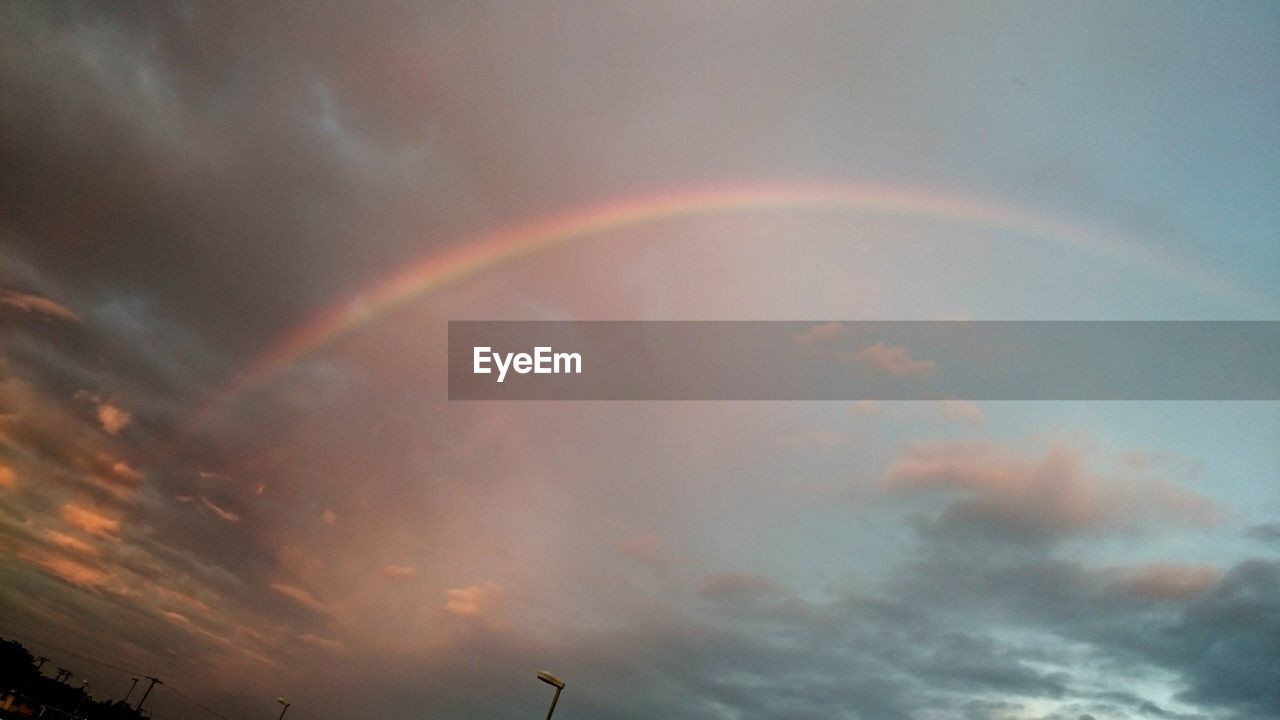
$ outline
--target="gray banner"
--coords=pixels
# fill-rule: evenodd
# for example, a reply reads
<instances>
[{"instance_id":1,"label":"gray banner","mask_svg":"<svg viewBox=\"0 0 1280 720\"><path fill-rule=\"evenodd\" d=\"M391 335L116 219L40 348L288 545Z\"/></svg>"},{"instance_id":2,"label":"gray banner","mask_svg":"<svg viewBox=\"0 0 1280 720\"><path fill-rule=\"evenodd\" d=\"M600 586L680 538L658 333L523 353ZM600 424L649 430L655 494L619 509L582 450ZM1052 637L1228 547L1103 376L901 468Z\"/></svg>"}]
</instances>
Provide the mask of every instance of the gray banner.
<instances>
[{"instance_id":1,"label":"gray banner","mask_svg":"<svg viewBox=\"0 0 1280 720\"><path fill-rule=\"evenodd\" d=\"M458 400L1280 400L1280 322L1190 321L1186 322L1098 321L912 321L892 322L584 321L580 322L456 321L449 322L449 398Z\"/></svg>"}]
</instances>

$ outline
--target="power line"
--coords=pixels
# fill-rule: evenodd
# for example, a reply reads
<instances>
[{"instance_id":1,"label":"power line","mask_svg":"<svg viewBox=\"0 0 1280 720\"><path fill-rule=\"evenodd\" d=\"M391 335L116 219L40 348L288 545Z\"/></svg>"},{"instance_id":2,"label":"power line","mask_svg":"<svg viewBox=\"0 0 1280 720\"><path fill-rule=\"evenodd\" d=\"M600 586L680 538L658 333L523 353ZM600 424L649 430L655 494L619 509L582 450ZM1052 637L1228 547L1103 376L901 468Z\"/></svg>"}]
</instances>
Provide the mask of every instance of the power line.
<instances>
[{"instance_id":1,"label":"power line","mask_svg":"<svg viewBox=\"0 0 1280 720\"><path fill-rule=\"evenodd\" d=\"M164 686L183 699L212 715L223 720L229 720L229 718L186 695L169 684Z\"/></svg>"},{"instance_id":2,"label":"power line","mask_svg":"<svg viewBox=\"0 0 1280 720\"><path fill-rule=\"evenodd\" d=\"M4 633L4 637L12 638L16 637L24 640L29 643L62 653L75 658L133 676L141 676L145 674L135 671L129 670L113 664L98 660L57 645L43 641L36 641L24 635L15 635L11 633ZM156 683L171 691L180 698L190 703L200 709L222 720L231 720L224 715L193 699L180 691L172 685L167 683Z\"/></svg>"},{"instance_id":3,"label":"power line","mask_svg":"<svg viewBox=\"0 0 1280 720\"><path fill-rule=\"evenodd\" d=\"M142 674L135 671L128 670L113 664L98 660L45 641L36 641L26 636L20 635L16 635L7 632L2 635L12 638L15 637L20 638L31 644L44 647L88 662L131 675L137 675Z\"/></svg>"}]
</instances>

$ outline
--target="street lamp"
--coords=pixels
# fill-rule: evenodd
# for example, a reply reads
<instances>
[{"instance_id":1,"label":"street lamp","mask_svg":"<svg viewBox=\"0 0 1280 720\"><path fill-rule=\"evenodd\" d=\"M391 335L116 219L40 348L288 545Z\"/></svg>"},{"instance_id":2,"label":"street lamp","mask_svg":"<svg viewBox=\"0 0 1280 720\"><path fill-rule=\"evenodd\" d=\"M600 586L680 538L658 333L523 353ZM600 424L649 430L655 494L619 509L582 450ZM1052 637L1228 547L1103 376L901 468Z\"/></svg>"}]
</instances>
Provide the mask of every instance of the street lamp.
<instances>
[{"instance_id":1,"label":"street lamp","mask_svg":"<svg viewBox=\"0 0 1280 720\"><path fill-rule=\"evenodd\" d=\"M292 704L282 697L278 697L277 702L282 705L282 709L281 713L279 717L282 720L288 707Z\"/></svg>"},{"instance_id":2,"label":"street lamp","mask_svg":"<svg viewBox=\"0 0 1280 720\"><path fill-rule=\"evenodd\" d=\"M545 720L550 720L556 706L560 694L566 683L547 671L540 671L536 674L538 679L555 687L556 689Z\"/></svg>"},{"instance_id":3,"label":"street lamp","mask_svg":"<svg viewBox=\"0 0 1280 720\"><path fill-rule=\"evenodd\" d=\"M80 717L79 713L84 701L88 696L89 684L87 680L83 680L80 697L73 714L73 720L77 719Z\"/></svg>"}]
</instances>

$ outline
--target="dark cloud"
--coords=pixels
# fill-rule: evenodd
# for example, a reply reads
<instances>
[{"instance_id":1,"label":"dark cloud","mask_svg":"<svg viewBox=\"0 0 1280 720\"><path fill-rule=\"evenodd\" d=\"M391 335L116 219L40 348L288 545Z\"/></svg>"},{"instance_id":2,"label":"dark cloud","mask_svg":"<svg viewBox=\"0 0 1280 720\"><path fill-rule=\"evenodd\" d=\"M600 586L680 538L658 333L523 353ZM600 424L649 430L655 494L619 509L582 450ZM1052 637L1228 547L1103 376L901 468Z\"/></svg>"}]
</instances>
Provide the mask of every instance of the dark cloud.
<instances>
[{"instance_id":1,"label":"dark cloud","mask_svg":"<svg viewBox=\"0 0 1280 720\"><path fill-rule=\"evenodd\" d=\"M1273 543L1280 542L1280 523L1265 523L1248 528L1247 535L1251 538L1264 542L1268 542Z\"/></svg>"}]
</instances>

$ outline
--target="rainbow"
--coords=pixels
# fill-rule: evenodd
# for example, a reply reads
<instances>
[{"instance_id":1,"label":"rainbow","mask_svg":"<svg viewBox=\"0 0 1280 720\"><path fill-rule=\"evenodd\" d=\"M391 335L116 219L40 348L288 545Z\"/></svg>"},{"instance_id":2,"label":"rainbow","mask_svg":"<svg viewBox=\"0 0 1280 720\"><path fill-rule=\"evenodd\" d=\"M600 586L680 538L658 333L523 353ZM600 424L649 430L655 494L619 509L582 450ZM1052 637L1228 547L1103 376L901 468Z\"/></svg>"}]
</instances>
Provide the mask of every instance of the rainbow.
<instances>
[{"instance_id":1,"label":"rainbow","mask_svg":"<svg viewBox=\"0 0 1280 720\"><path fill-rule=\"evenodd\" d=\"M520 258L613 231L675 219L752 210L791 209L825 209L932 218L1043 238L1136 266L1161 270L1211 295L1241 298L1241 288L1205 271L1181 265L1138 244L1103 239L1084 230L1027 211L977 199L907 188L837 184L774 184L689 189L630 197L577 209L498 229L428 254L363 291L330 306L293 328L234 376L198 418L205 418L243 393L270 381L296 362L414 298ZM1247 297L1243 302L1260 307L1258 298Z\"/></svg>"}]
</instances>

